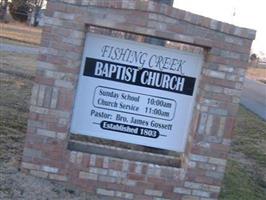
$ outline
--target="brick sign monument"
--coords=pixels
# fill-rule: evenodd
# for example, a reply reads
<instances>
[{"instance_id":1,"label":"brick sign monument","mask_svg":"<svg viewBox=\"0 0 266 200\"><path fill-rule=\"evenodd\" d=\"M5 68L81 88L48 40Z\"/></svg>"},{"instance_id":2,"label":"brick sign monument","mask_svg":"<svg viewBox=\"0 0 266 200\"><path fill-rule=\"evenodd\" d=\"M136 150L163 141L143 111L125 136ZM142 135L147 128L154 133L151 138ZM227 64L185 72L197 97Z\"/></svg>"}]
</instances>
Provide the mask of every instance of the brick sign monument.
<instances>
[{"instance_id":1,"label":"brick sign monument","mask_svg":"<svg viewBox=\"0 0 266 200\"><path fill-rule=\"evenodd\" d=\"M235 26L180 10L164 4L141 0L86 1L82 0L50 0L45 14L43 32L35 82L33 86L27 134L23 155L22 170L26 173L45 178L66 182L98 195L100 199L172 200L212 200L218 198L224 173L243 82L248 62L251 44L255 37L255 31Z\"/></svg>"}]
</instances>

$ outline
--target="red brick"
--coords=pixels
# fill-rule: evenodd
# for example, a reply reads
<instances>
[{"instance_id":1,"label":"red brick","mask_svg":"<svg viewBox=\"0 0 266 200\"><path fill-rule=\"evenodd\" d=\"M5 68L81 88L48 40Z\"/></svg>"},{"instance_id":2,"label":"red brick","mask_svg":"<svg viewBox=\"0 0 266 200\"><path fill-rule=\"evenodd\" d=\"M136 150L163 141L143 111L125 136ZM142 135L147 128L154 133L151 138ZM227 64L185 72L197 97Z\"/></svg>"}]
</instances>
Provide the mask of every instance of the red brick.
<instances>
[{"instance_id":1,"label":"red brick","mask_svg":"<svg viewBox=\"0 0 266 200\"><path fill-rule=\"evenodd\" d=\"M125 187L126 189L126 186L119 184L117 184L105 182L104 184L104 188L110 190L117 190L123 192L127 191L126 190Z\"/></svg>"},{"instance_id":2,"label":"red brick","mask_svg":"<svg viewBox=\"0 0 266 200\"><path fill-rule=\"evenodd\" d=\"M110 162L109 160L108 167L108 168L116 170L122 171L122 167L123 163L121 161L115 160L111 160Z\"/></svg>"},{"instance_id":3,"label":"red brick","mask_svg":"<svg viewBox=\"0 0 266 200\"><path fill-rule=\"evenodd\" d=\"M175 200L181 200L182 196L183 195L171 192L164 192L163 197L164 198Z\"/></svg>"},{"instance_id":4,"label":"red brick","mask_svg":"<svg viewBox=\"0 0 266 200\"><path fill-rule=\"evenodd\" d=\"M73 91L69 91L64 89L60 89L59 91L58 102L57 108L61 110L67 111L71 110L73 106L73 102L74 96Z\"/></svg>"},{"instance_id":5,"label":"red brick","mask_svg":"<svg viewBox=\"0 0 266 200\"><path fill-rule=\"evenodd\" d=\"M37 83L45 85L50 85L50 86L54 85L54 79L45 78L45 77L38 75L36 75L35 80L35 82L39 82Z\"/></svg>"},{"instance_id":6,"label":"red brick","mask_svg":"<svg viewBox=\"0 0 266 200\"><path fill-rule=\"evenodd\" d=\"M139 199L144 200L153 200L153 197L148 196L144 195L136 194L138 195L134 195L135 199L138 199L141 200Z\"/></svg>"},{"instance_id":7,"label":"red brick","mask_svg":"<svg viewBox=\"0 0 266 200\"><path fill-rule=\"evenodd\" d=\"M128 179L133 180L140 181L144 181L145 180L145 176L144 175L134 174L128 174Z\"/></svg>"},{"instance_id":8,"label":"red brick","mask_svg":"<svg viewBox=\"0 0 266 200\"><path fill-rule=\"evenodd\" d=\"M203 83L211 84L224 87L235 89L235 82L233 81L231 81L223 79L209 77L205 77L204 74L202 78L204 80Z\"/></svg>"},{"instance_id":9,"label":"red brick","mask_svg":"<svg viewBox=\"0 0 266 200\"><path fill-rule=\"evenodd\" d=\"M103 166L103 157L96 156L96 162L95 166L99 168L102 168Z\"/></svg>"},{"instance_id":10,"label":"red brick","mask_svg":"<svg viewBox=\"0 0 266 200\"><path fill-rule=\"evenodd\" d=\"M222 146L219 145L221 144L210 144L210 146L209 148L205 148L200 146L194 145L192 148L191 152L196 154L196 153L201 155L217 157L222 158L227 158L228 151L229 147L228 146L224 147L224 145Z\"/></svg>"},{"instance_id":11,"label":"red brick","mask_svg":"<svg viewBox=\"0 0 266 200\"><path fill-rule=\"evenodd\" d=\"M236 119L231 117L230 117L226 119L225 130L224 138L226 138L231 139L233 134L233 128L235 127Z\"/></svg>"},{"instance_id":12,"label":"red brick","mask_svg":"<svg viewBox=\"0 0 266 200\"><path fill-rule=\"evenodd\" d=\"M173 190L174 186L170 184L166 183L168 182L162 181L160 182L162 183L155 183L154 189L157 190L162 190L165 194L166 192L170 193L174 191Z\"/></svg>"}]
</instances>

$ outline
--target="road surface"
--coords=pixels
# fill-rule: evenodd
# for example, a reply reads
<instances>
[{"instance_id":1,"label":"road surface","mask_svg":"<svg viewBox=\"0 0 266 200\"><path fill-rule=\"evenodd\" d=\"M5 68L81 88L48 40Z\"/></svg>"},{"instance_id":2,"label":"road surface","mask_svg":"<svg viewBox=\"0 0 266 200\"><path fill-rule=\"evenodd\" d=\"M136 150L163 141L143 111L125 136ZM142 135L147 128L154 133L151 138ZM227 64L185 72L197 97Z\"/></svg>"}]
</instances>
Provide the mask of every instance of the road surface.
<instances>
[{"instance_id":1,"label":"road surface","mask_svg":"<svg viewBox=\"0 0 266 200\"><path fill-rule=\"evenodd\" d=\"M240 103L250 110L257 114L258 115L265 120L266 120L266 84L261 83L261 82L253 80L246 78L242 94Z\"/></svg>"}]
</instances>

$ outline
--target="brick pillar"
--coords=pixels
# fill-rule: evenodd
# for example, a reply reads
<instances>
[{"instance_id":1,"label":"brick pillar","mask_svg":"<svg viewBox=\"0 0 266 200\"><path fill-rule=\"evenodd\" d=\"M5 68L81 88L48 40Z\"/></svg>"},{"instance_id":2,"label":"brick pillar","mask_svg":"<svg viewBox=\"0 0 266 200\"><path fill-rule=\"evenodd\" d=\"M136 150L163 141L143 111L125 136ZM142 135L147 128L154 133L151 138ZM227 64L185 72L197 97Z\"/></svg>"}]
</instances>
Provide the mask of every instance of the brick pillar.
<instances>
[{"instance_id":1,"label":"brick pillar","mask_svg":"<svg viewBox=\"0 0 266 200\"><path fill-rule=\"evenodd\" d=\"M38 60L36 78L33 86L27 134L23 156L22 171L38 176L68 182L85 190L109 199L137 199L212 200L218 198L224 173L236 115L248 60L250 48L255 36L255 31L238 27L177 9L169 6L142 0L135 1L121 0L112 1L50 0L48 4L44 24L40 54ZM71 117L81 63L85 36L88 25L144 36L183 43L203 48L205 52L205 58L201 73L196 100L185 152L180 152L184 162L180 168L118 158L115 154L111 156L76 151L68 149ZM105 146L107 152L111 147ZM131 150L118 150L126 152Z\"/></svg>"}]
</instances>

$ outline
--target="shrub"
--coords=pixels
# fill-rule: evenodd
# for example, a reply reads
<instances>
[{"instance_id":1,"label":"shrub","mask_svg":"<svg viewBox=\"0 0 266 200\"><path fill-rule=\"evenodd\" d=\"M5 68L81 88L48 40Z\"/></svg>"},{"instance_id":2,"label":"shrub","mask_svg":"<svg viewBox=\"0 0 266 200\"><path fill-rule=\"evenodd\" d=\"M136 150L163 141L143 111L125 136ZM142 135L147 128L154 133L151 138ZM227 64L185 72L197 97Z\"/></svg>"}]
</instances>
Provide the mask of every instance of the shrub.
<instances>
[{"instance_id":1,"label":"shrub","mask_svg":"<svg viewBox=\"0 0 266 200\"><path fill-rule=\"evenodd\" d=\"M28 18L28 14L30 10L30 6L28 1L26 0L12 0L12 2L10 4L10 13L14 20L16 20L22 22L26 22Z\"/></svg>"}]
</instances>

